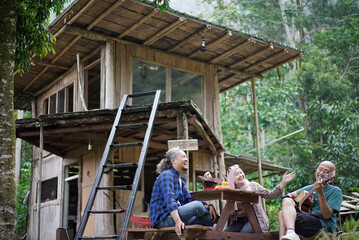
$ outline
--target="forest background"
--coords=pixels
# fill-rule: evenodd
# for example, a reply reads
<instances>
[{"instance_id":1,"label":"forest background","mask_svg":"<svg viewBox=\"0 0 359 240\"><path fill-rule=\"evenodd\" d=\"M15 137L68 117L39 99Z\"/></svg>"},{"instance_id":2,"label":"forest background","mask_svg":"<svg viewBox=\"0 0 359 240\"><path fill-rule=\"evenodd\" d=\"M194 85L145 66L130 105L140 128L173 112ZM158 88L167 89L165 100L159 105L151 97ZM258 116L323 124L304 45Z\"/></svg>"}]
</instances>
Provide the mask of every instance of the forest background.
<instances>
[{"instance_id":1,"label":"forest background","mask_svg":"<svg viewBox=\"0 0 359 240\"><path fill-rule=\"evenodd\" d=\"M264 79L256 80L256 88L261 146L299 130L296 134L261 148L261 159L296 170L296 179L287 186L285 191L289 192L313 182L315 169L322 160L331 160L337 165L337 176L334 183L341 188L344 194L348 194L352 191L359 191L359 29L359 1L351 0L204 0L196 4L203 9L199 17L260 38L273 40L276 44L280 43L305 51L304 57L292 64L288 64L264 75ZM250 81L221 94L221 120L224 142L227 152L256 157L256 151L251 151L255 146L255 138ZM26 197L30 183L31 146L23 141L21 173L17 197L17 221L16 230L18 235L24 235L26 228L27 206L22 202ZM276 216L280 205L279 200L266 202L271 222L271 229L278 229ZM268 188L275 187L280 181L281 176L273 176L264 179L264 186ZM166 6L169 1L159 1ZM254 174L248 178L257 178Z\"/></svg>"}]
</instances>

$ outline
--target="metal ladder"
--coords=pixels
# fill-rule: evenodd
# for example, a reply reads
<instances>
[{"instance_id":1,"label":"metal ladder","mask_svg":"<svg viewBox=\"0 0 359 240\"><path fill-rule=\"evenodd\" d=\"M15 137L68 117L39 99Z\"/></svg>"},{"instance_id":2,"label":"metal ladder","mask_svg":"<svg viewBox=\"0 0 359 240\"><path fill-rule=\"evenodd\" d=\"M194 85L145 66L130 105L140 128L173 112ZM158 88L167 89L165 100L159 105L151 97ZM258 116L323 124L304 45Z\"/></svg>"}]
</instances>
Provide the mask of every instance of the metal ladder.
<instances>
[{"instance_id":1,"label":"metal ladder","mask_svg":"<svg viewBox=\"0 0 359 240\"><path fill-rule=\"evenodd\" d=\"M128 226L140 180L141 175L144 165L148 149L159 101L161 90L153 91L130 94L125 94L123 97L118 110L106 145L103 154L101 161L97 170L96 177L93 185L82 217L74 240L85 239L107 239L111 238L125 239L125 232L121 232L120 235L103 236L95 237L84 237L83 234L85 228L90 214L111 214L122 213L126 211L121 229L126 229ZM114 148L125 147L138 146L142 145L142 147L136 171L131 189L131 191L126 210L121 209L121 210L114 209L106 210L91 210L98 190L128 189L128 185L123 185L103 187L99 186L104 172L106 168L117 168L126 167L130 165L133 166L133 163L110 164L106 164L111 152ZM120 125L121 116L124 111L132 109L138 109L142 107L130 107L126 105L128 98L132 98L146 96L155 94L148 123L141 123ZM135 128L146 125L148 126L144 137L143 142L138 142L119 144L114 144L114 140L117 133L120 129L129 128Z\"/></svg>"}]
</instances>

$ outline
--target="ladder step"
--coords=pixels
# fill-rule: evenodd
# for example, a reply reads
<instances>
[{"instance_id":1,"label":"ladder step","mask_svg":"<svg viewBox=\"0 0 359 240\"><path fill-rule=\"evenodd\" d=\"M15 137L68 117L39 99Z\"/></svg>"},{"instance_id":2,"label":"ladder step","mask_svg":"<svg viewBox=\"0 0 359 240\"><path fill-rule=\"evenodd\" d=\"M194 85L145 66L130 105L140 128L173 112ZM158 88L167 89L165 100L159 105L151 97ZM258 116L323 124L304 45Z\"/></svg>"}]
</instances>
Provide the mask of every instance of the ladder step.
<instances>
[{"instance_id":1,"label":"ladder step","mask_svg":"<svg viewBox=\"0 0 359 240\"><path fill-rule=\"evenodd\" d=\"M101 214L112 213L110 214L122 213L126 210L123 209L114 209L110 210L90 210L87 212L94 214Z\"/></svg>"},{"instance_id":2,"label":"ladder step","mask_svg":"<svg viewBox=\"0 0 359 240\"><path fill-rule=\"evenodd\" d=\"M139 97L143 96L152 95L156 94L156 90L153 91L143 92L136 93L130 94L129 93L128 97L133 97L131 98L135 97Z\"/></svg>"},{"instance_id":3,"label":"ladder step","mask_svg":"<svg viewBox=\"0 0 359 240\"><path fill-rule=\"evenodd\" d=\"M140 146L144 143L140 142L134 142L130 143L116 144L112 144L109 146L114 147L119 147L117 148L124 147L139 146Z\"/></svg>"},{"instance_id":4,"label":"ladder step","mask_svg":"<svg viewBox=\"0 0 359 240\"><path fill-rule=\"evenodd\" d=\"M87 236L79 237L79 239L115 239L120 235L112 235L108 236L91 236L93 237Z\"/></svg>"},{"instance_id":5,"label":"ladder step","mask_svg":"<svg viewBox=\"0 0 359 240\"><path fill-rule=\"evenodd\" d=\"M109 186L101 187L97 187L98 190L111 190L115 189L126 190L130 190L132 189L132 185L118 185L116 186Z\"/></svg>"},{"instance_id":6,"label":"ladder step","mask_svg":"<svg viewBox=\"0 0 359 240\"><path fill-rule=\"evenodd\" d=\"M137 123L135 124L125 124L117 126L118 129L124 129L128 128L132 129L136 128L147 127L148 125L148 123Z\"/></svg>"},{"instance_id":7,"label":"ladder step","mask_svg":"<svg viewBox=\"0 0 359 240\"><path fill-rule=\"evenodd\" d=\"M138 164L136 163L119 163L117 164L107 164L102 167L107 168L126 168L133 167L137 167Z\"/></svg>"}]
</instances>

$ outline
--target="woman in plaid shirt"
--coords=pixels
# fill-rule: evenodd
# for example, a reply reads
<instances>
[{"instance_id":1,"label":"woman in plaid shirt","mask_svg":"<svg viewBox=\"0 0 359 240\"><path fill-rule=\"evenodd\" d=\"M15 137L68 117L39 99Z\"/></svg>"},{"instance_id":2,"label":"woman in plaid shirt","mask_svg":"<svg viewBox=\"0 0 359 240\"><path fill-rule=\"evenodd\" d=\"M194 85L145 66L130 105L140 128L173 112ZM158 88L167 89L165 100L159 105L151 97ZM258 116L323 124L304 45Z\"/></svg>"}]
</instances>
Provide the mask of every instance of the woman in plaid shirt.
<instances>
[{"instance_id":1,"label":"woman in plaid shirt","mask_svg":"<svg viewBox=\"0 0 359 240\"><path fill-rule=\"evenodd\" d=\"M155 182L152 193L149 213L151 221L153 227L157 228L175 226L175 230L178 235L181 235L181 231L185 225L191 225L193 224L207 226L213 226L213 223L217 221L217 215L213 205L207 205L206 203L197 201L193 199L187 189L183 173L188 170L188 160L185 152L178 147L168 150L165 156L157 166L157 172L160 173Z\"/></svg>"}]
</instances>

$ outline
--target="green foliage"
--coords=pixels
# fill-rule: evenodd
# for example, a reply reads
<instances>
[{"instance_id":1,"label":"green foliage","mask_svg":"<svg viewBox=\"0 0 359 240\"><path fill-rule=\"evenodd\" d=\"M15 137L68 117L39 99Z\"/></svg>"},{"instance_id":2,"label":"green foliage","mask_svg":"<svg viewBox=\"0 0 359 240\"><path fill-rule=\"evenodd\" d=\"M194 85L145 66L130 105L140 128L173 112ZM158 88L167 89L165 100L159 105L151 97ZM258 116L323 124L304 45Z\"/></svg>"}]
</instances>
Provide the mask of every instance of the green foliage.
<instances>
[{"instance_id":1,"label":"green foliage","mask_svg":"<svg viewBox=\"0 0 359 240\"><path fill-rule=\"evenodd\" d=\"M305 100L307 106L305 109L307 124L306 133L312 147L312 154L306 156L311 159L311 163L315 166L321 161L325 159L332 161L337 165L337 183L346 193L350 186L358 186L358 169L359 171L358 158L359 144L357 140L359 119L355 117L359 111L359 101L348 77L341 78L339 69L335 62L335 58L325 50L313 46L301 67L292 77L293 81L298 80L303 87L302 95Z\"/></svg>"},{"instance_id":2,"label":"green foliage","mask_svg":"<svg viewBox=\"0 0 359 240\"><path fill-rule=\"evenodd\" d=\"M26 232L27 227L28 205L27 199L30 188L31 168L31 159L32 145L26 142L22 142L22 153L21 160L20 175L19 182L17 188L17 208L16 227L16 231L15 229L16 234L20 236L24 236Z\"/></svg>"},{"instance_id":3,"label":"green foliage","mask_svg":"<svg viewBox=\"0 0 359 240\"><path fill-rule=\"evenodd\" d=\"M297 176L286 188L291 191L313 181L315 170L320 161L327 159L333 161L337 166L337 173L336 184L342 188L345 194L353 186L358 186L358 173L359 167L358 156L359 82L356 78L359 74L359 5L357 1L342 0L340 1L298 1L294 4L289 1L285 2L285 16L293 22L292 31L297 31L302 38L300 44L308 41L312 44L300 45L307 52L301 61L301 67L294 72L290 65L279 68L280 79L274 71L265 75L265 79L256 81L256 88L259 124L260 133L266 137L263 142L267 143L304 127L305 131L301 132L261 149L261 159L273 161L280 165L295 169ZM259 32L278 41L285 41L283 34L283 20L280 14L278 3L274 1L248 1L244 0L226 1L203 0L214 9L210 17L217 22L228 26L255 32ZM227 150L234 154L243 154L250 155L256 152L247 152L254 148L254 125L250 83L245 83L221 95L221 119L224 143ZM273 188L279 179L273 177L264 182Z\"/></svg>"},{"instance_id":4,"label":"green foliage","mask_svg":"<svg viewBox=\"0 0 359 240\"><path fill-rule=\"evenodd\" d=\"M21 151L20 172L19 181L17 187L16 212L17 210L16 222L15 233L19 236L24 236L26 232L27 227L28 207L28 201L27 197L30 190L31 178L31 170L32 148L32 144L22 141ZM31 118L31 112L24 112L24 118ZM18 118L17 115L18 112L16 110L16 118Z\"/></svg>"},{"instance_id":5,"label":"green foliage","mask_svg":"<svg viewBox=\"0 0 359 240\"><path fill-rule=\"evenodd\" d=\"M222 25L235 29L239 29L241 31L249 34L262 36L278 41L282 41L285 39L280 10L276 1L260 0L234 0L230 1L216 0L203 0L202 2L209 4L213 8L213 12L210 17L210 20Z\"/></svg>"},{"instance_id":6,"label":"green foliage","mask_svg":"<svg viewBox=\"0 0 359 240\"><path fill-rule=\"evenodd\" d=\"M59 15L65 3L71 0L45 0L41 1L31 0L26 1L20 0L17 6L17 22L16 27L17 31L16 40L16 50L15 63L18 70L21 74L24 70L28 70L31 60L32 54L36 54L42 58L49 53L55 54L53 46L56 40L54 36L47 30L47 26L51 10L57 15Z\"/></svg>"},{"instance_id":7,"label":"green foliage","mask_svg":"<svg viewBox=\"0 0 359 240\"><path fill-rule=\"evenodd\" d=\"M298 130L304 126L304 118L305 116L298 106L299 104L298 100L300 88L297 82L290 80L286 78L279 80L277 76L273 74L267 74L265 79L256 82L257 105L260 131L265 131L265 141L268 142ZM251 83L247 82L233 89L226 92L221 95L221 118L222 128L225 146L228 151L234 154L243 154L255 147L253 137L254 133L253 108L251 96ZM287 159L288 145L283 143L290 141L287 139L282 142L278 142L278 144L270 145L263 150L263 157L267 160L276 161L278 158ZM296 139L300 139L302 134L298 133L292 136Z\"/></svg>"},{"instance_id":8,"label":"green foliage","mask_svg":"<svg viewBox=\"0 0 359 240\"><path fill-rule=\"evenodd\" d=\"M269 227L268 231L277 231L279 230L279 226L278 217L279 212L281 209L280 205L266 205L267 214L269 221Z\"/></svg>"},{"instance_id":9,"label":"green foliage","mask_svg":"<svg viewBox=\"0 0 359 240\"><path fill-rule=\"evenodd\" d=\"M170 5L170 0L154 0L153 3L153 5L159 7L161 11L161 12L169 9L170 8L169 3Z\"/></svg>"}]
</instances>

